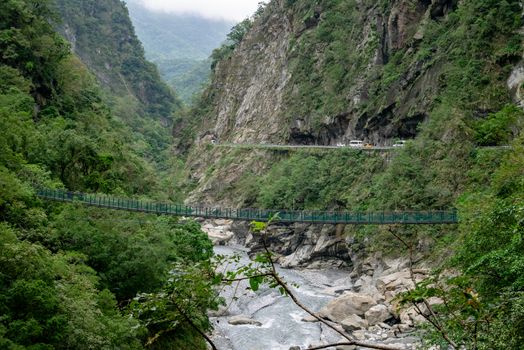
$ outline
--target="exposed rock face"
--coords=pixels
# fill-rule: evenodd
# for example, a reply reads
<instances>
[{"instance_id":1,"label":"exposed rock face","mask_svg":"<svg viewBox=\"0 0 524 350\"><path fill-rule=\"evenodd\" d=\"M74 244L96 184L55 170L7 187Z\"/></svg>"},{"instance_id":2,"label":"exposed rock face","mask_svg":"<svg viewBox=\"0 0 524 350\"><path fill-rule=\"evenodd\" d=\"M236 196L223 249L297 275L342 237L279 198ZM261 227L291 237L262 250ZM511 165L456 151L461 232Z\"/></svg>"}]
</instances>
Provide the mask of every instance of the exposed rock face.
<instances>
[{"instance_id":1,"label":"exposed rock face","mask_svg":"<svg viewBox=\"0 0 524 350\"><path fill-rule=\"evenodd\" d=\"M522 108L524 108L524 60L514 68L508 80L507 84L514 101Z\"/></svg>"},{"instance_id":2,"label":"exposed rock face","mask_svg":"<svg viewBox=\"0 0 524 350\"><path fill-rule=\"evenodd\" d=\"M214 245L224 245L228 242L233 238L234 234L231 230L232 221L226 220L213 220L215 221L210 221L202 223L202 230L208 234L208 236Z\"/></svg>"},{"instance_id":3,"label":"exposed rock face","mask_svg":"<svg viewBox=\"0 0 524 350\"><path fill-rule=\"evenodd\" d=\"M340 324L343 328L345 330L348 332L352 332L352 331L360 329L364 329L368 327L368 322L360 317L354 314L352 314L347 317L340 322Z\"/></svg>"},{"instance_id":4,"label":"exposed rock face","mask_svg":"<svg viewBox=\"0 0 524 350\"><path fill-rule=\"evenodd\" d=\"M296 223L291 225L273 225L269 227L267 241L272 251L278 255L278 262L284 267L334 268L347 268L351 266L351 259L348 252L348 246L346 242L342 225L326 225L320 226L300 223ZM252 235L245 224L236 224L234 229L239 243L244 244L251 249L252 254L259 252L262 248L262 244L261 237Z\"/></svg>"},{"instance_id":5,"label":"exposed rock face","mask_svg":"<svg viewBox=\"0 0 524 350\"><path fill-rule=\"evenodd\" d=\"M387 306L383 305L384 304L380 304L372 307L365 313L365 318L369 324L370 325L375 325L385 321L391 318L392 316L389 311Z\"/></svg>"},{"instance_id":6,"label":"exposed rock face","mask_svg":"<svg viewBox=\"0 0 524 350\"><path fill-rule=\"evenodd\" d=\"M205 119L202 135L211 131L222 141L255 143L264 141L333 144L338 140L353 137L362 137L381 144L389 138L401 136L413 137L416 130L416 125L425 118L426 108L431 101L417 96L428 96L434 85L435 72L427 71L422 65L413 67L399 83L391 87L387 99L380 108L370 113L362 113L361 105L366 103L369 97L369 74L379 66L387 64L393 51L405 48L413 38L423 36L417 29L422 21L430 16L442 15L453 7L453 1L419 1L414 5L412 1L398 0L392 2L390 10L386 13L377 6L367 7L362 3L353 10L363 16L361 33L355 41L355 50L372 50L374 54L363 59L368 59L367 67L358 73L353 82L354 86L346 107L331 115L327 115L319 125L313 126L309 115L293 115L289 120L285 110L299 92L294 90L292 76L294 68L289 66L296 53L296 45L307 38L308 31L313 30L323 17L334 15L314 7L314 15L301 22L283 0L274 0L268 6L265 13L246 36L230 58L217 65L213 81L208 93L212 93L214 110ZM318 47L319 52L311 53L321 67L324 60L322 47ZM406 114L412 115L402 124L390 123L399 117L405 118ZM415 108L419 111L405 113Z\"/></svg>"},{"instance_id":7,"label":"exposed rock face","mask_svg":"<svg viewBox=\"0 0 524 350\"><path fill-rule=\"evenodd\" d=\"M423 59L410 65L386 86L378 88L375 84L384 74L384 66L388 64L397 50L408 50L424 37L424 23L432 18L443 16L456 6L456 0L421 1L397 0L389 2L386 9L363 2L353 2L347 14L349 21L356 21L348 34L347 50L356 56L352 60L334 55L327 49L329 41L312 44L322 23L335 15L336 9L314 5L312 1L302 0L293 5L283 0L272 0L230 57L217 63L210 87L204 93L205 109L195 111L198 116L190 116L201 120L197 138L188 159L189 171L197 186L188 199L188 203L218 203L230 206L246 206L244 193L235 193L235 187L245 173L263 174L279 156L262 152L248 152L244 153L206 147L211 137L222 143L278 143L334 145L355 138L378 144L389 144L395 138L412 138L417 134L417 125L427 118L427 111L438 88L438 80L442 67L438 64L426 65ZM334 59L343 61L339 68L346 71L344 83L329 80L330 62ZM175 124L175 137L184 131ZM341 88L333 90L332 84L341 84ZM311 100L315 98L319 98L316 107ZM300 251L293 260L301 260ZM310 66L303 66L307 60L311 61ZM305 97L308 93L319 97Z\"/></svg>"},{"instance_id":8,"label":"exposed rock face","mask_svg":"<svg viewBox=\"0 0 524 350\"><path fill-rule=\"evenodd\" d=\"M410 277L409 271L402 271L394 273L378 278L376 285L378 289L382 294L389 290L395 290L399 285L404 285L412 287L412 283Z\"/></svg>"},{"instance_id":9,"label":"exposed rock face","mask_svg":"<svg viewBox=\"0 0 524 350\"><path fill-rule=\"evenodd\" d=\"M225 61L220 62L215 69L215 76L210 88L214 95L213 103L215 107L213 112L205 122L206 130L210 130L220 141L241 142L257 142L282 139L282 125L281 112L285 107L283 103L283 91L289 81L288 62L288 54L290 37L292 33L291 23L282 13L283 4L278 1L271 5L274 10L257 23L257 29L249 32L231 57Z\"/></svg>"}]
</instances>

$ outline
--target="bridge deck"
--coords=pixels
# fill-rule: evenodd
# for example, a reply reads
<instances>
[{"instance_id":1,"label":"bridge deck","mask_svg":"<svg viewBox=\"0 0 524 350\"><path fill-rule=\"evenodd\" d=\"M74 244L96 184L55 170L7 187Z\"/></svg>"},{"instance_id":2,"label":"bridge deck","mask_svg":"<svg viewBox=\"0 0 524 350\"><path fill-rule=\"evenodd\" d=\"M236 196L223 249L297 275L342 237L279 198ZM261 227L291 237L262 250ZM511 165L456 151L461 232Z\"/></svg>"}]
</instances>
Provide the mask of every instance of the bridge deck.
<instances>
[{"instance_id":1,"label":"bridge deck","mask_svg":"<svg viewBox=\"0 0 524 350\"><path fill-rule=\"evenodd\" d=\"M61 190L39 189L36 194L41 198L48 200L79 203L87 205L120 210L190 217L196 217L216 219L226 219L248 221L267 221L278 213L278 222L290 223L297 222L320 224L345 224L368 225L373 224L377 225L398 224L453 224L458 223L457 210L434 211L347 212L329 211L301 211L262 209L246 209L212 208L197 206L191 206L169 203L159 203L95 194L75 193Z\"/></svg>"}]
</instances>

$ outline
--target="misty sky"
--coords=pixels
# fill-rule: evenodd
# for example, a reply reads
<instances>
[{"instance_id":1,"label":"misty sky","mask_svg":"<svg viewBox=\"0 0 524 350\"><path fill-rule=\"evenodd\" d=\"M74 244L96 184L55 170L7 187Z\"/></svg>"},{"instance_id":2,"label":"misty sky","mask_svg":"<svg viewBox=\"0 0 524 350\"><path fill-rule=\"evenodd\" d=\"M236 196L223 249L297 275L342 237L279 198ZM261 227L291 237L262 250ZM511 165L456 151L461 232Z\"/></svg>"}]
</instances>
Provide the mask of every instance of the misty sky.
<instances>
[{"instance_id":1,"label":"misty sky","mask_svg":"<svg viewBox=\"0 0 524 350\"><path fill-rule=\"evenodd\" d=\"M218 18L230 20L239 21L253 14L258 7L258 3L262 0L140 0L145 6L151 9L179 13L187 13L198 14L210 18Z\"/></svg>"}]
</instances>

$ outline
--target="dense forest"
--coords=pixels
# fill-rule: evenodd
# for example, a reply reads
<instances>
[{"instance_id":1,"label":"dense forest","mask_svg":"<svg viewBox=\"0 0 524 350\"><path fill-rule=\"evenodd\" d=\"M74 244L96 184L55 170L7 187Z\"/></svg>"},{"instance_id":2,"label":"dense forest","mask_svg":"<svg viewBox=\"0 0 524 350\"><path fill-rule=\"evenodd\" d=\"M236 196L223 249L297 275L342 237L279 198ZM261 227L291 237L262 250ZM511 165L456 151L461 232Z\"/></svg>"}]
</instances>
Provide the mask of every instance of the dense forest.
<instances>
[{"instance_id":1,"label":"dense forest","mask_svg":"<svg viewBox=\"0 0 524 350\"><path fill-rule=\"evenodd\" d=\"M180 307L204 329L208 326L204 311L216 302L214 294L201 277L190 283L182 280L187 277L172 278L168 273L175 266L202 277L211 253L211 244L196 224L170 218L87 209L71 205L46 204L35 197L35 189L41 186L74 190L167 199L167 181L162 181L155 160L151 156L151 136L119 116L112 101L85 64L70 51L70 45L54 30L63 23L51 2L44 0L10 0L0 2L0 120L2 132L0 145L0 348L5 349L138 349L154 341L153 348L201 348L203 343L174 306ZM152 74L140 51L130 54L123 65L138 79ZM142 101L150 118L170 118L173 98L160 97L163 108L150 101ZM186 294L193 295L197 290L200 294L187 306Z\"/></svg>"},{"instance_id":2,"label":"dense forest","mask_svg":"<svg viewBox=\"0 0 524 350\"><path fill-rule=\"evenodd\" d=\"M161 79L156 66L146 60L143 47L134 32L127 8L122 2L113 0L95 1L67 1L57 0L55 6L61 20L57 25L57 29L69 42L73 51L96 77L100 83L107 103L111 108L114 116L130 127L137 135L131 139L144 139L142 154L159 164L166 164L168 158L165 152L170 145L173 113L180 109L181 102Z\"/></svg>"}]
</instances>

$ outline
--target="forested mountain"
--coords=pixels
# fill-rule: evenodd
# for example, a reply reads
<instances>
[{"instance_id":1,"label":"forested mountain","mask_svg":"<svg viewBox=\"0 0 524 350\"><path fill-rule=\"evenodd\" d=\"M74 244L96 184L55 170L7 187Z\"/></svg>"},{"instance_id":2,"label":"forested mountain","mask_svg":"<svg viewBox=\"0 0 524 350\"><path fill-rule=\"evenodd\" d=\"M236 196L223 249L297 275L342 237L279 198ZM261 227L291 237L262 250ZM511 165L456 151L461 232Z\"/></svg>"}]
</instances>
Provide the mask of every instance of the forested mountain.
<instances>
[{"instance_id":1,"label":"forested mountain","mask_svg":"<svg viewBox=\"0 0 524 350\"><path fill-rule=\"evenodd\" d=\"M441 262L440 269L452 269L458 278L439 278L436 274L426 287L413 293L411 301L430 296L443 296L452 303L442 308L442 323L434 339L447 335L466 348L505 349L522 347L524 254L522 216L524 174L522 170L524 113L522 109L523 73L522 1L514 0L439 0L433 1L273 0L253 20L232 30L237 42L214 51L212 82L186 116L174 128L180 151L188 151L189 203L221 203L225 206L320 210L419 210L458 207L461 226L394 227L426 260ZM314 240L333 240L358 256L389 254L393 256L404 248L389 240L391 228L345 226L345 239L337 240L339 233L319 233ZM406 146L385 154L342 149L335 151L288 151L265 149L263 144L334 145L354 139L386 147L399 139L409 140ZM311 239L298 224L292 233L272 238L275 250L289 258ZM468 302L460 291L474 290L475 303ZM256 149L235 147L234 144L260 144ZM315 244L300 251L312 251L310 259L315 260ZM213 147L211 139L232 146ZM290 242L300 242L287 251ZM489 148L507 145L511 148Z\"/></svg>"},{"instance_id":2,"label":"forested mountain","mask_svg":"<svg viewBox=\"0 0 524 350\"><path fill-rule=\"evenodd\" d=\"M148 348L204 348L196 333L179 314L168 309L173 307L172 290L180 297L194 292L196 279L191 282L169 279L168 271L176 264L180 270L189 265L195 275L204 276L204 265L211 254L211 243L195 223L179 223L174 219L81 208L75 205L45 204L35 196L36 188L43 187L168 199L169 181L163 182L150 158L154 140L159 140L158 149L164 147L163 135L149 134L132 123L139 120L156 132L167 127L175 101L168 89L160 84L154 67L144 61L139 43L133 35L124 7L118 2L74 2L78 7L68 20L83 20L90 25L75 27L76 49L82 56L72 54L69 45L55 30L61 22L49 0L10 0L0 2L0 183L0 349L142 349L149 343ZM189 314L195 313L196 322L204 329L208 326L205 311L216 296L209 288L200 287L203 304L200 308L185 306L182 299L175 302ZM125 96L137 101L125 120L115 100ZM102 41L94 34L101 29L109 31L113 40ZM164 308L152 308L153 300L163 302ZM115 5L115 12L108 11L110 4ZM114 100L107 94L117 94Z\"/></svg>"},{"instance_id":3,"label":"forested mountain","mask_svg":"<svg viewBox=\"0 0 524 350\"><path fill-rule=\"evenodd\" d=\"M212 51L223 43L233 24L229 21L199 17L195 15L169 13L149 10L139 0L127 1L130 14L138 36L144 45L146 57L157 65L163 77L170 85L174 87L178 94L185 102L189 103L194 94L202 89L202 85L207 81L210 71L210 63L208 59Z\"/></svg>"},{"instance_id":4,"label":"forested mountain","mask_svg":"<svg viewBox=\"0 0 524 350\"><path fill-rule=\"evenodd\" d=\"M126 6L119 0L90 1L86 0L58 0L56 4L61 18L59 30L70 43L73 51L95 75L106 93L105 94L114 114L135 131L144 136L150 147L149 156L154 158L169 146L169 130L172 124L173 113L180 108L180 103L166 84L162 82L156 67L145 59L143 47L136 36Z\"/></svg>"}]
</instances>

